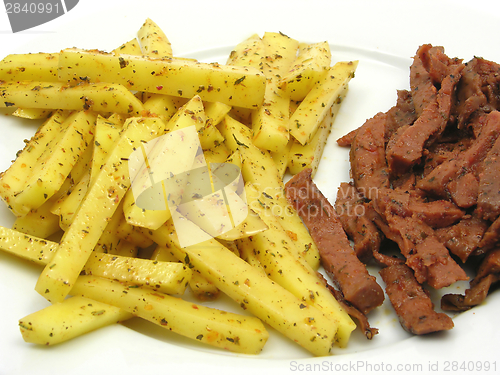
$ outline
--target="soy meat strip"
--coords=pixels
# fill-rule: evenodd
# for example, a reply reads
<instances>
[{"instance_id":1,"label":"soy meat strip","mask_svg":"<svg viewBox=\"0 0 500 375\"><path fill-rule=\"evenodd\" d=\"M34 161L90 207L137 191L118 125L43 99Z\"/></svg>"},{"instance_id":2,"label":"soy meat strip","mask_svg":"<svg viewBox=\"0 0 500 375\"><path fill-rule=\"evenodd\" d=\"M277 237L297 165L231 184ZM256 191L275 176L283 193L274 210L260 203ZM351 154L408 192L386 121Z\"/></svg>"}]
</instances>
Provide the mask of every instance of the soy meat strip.
<instances>
[{"instance_id":1,"label":"soy meat strip","mask_svg":"<svg viewBox=\"0 0 500 375\"><path fill-rule=\"evenodd\" d=\"M420 283L427 282L431 287L438 289L448 286L459 280L468 280L464 270L451 258L448 250L437 238L432 228L428 225L411 210L411 206L393 190L389 189L379 190L377 198L373 202L374 208L387 224L387 231L384 232L385 236L398 244L402 255L406 258L406 264L414 271L416 279Z\"/></svg>"},{"instance_id":2,"label":"soy meat strip","mask_svg":"<svg viewBox=\"0 0 500 375\"><path fill-rule=\"evenodd\" d=\"M424 155L424 148L432 143L439 137L446 127L450 119L452 106L452 95L455 87L460 79L462 71L465 65L461 63L438 60L438 69L434 69L434 80L443 78L439 83L440 87L438 91L434 85L431 73L426 72L424 65L425 59L435 60L421 52L424 48L427 52L428 45L423 45L418 51L411 69L411 77L410 82L414 99L417 106L418 117L414 123L398 130L398 136L387 150L387 161L391 174L398 175L405 173L413 166L419 163ZM431 51L438 47L431 47ZM421 92L423 88L425 95Z\"/></svg>"},{"instance_id":3,"label":"soy meat strip","mask_svg":"<svg viewBox=\"0 0 500 375\"><path fill-rule=\"evenodd\" d=\"M454 294L448 294L443 296L441 302L441 306L443 310L454 311L464 311L478 305L484 301L492 285L500 280L500 247L488 253L481 263L475 277L470 284L470 288L466 290L464 295Z\"/></svg>"},{"instance_id":4,"label":"soy meat strip","mask_svg":"<svg viewBox=\"0 0 500 375\"><path fill-rule=\"evenodd\" d=\"M471 255L475 253L480 247L481 242L486 231L488 229L489 223L479 217L476 209L470 214L465 216L457 223L448 227L438 228L435 232L438 240L446 246L452 254L456 255L464 264Z\"/></svg>"},{"instance_id":5,"label":"soy meat strip","mask_svg":"<svg viewBox=\"0 0 500 375\"><path fill-rule=\"evenodd\" d=\"M381 305L384 299L384 294L374 277L369 274L365 266L357 257L352 247L333 207L311 179L311 169L305 169L290 179L285 186L286 195L290 204L294 206L310 232L313 239L319 248L322 264L325 270L341 291L345 299L357 308L364 314Z\"/></svg>"},{"instance_id":6,"label":"soy meat strip","mask_svg":"<svg viewBox=\"0 0 500 375\"><path fill-rule=\"evenodd\" d=\"M450 159L442 163L425 177L417 183L417 187L431 195L442 197L451 196L452 200L460 207L468 208L477 202L477 196L479 187L479 183L475 177L474 171L478 169L480 164L494 144L500 133L500 112L494 111L487 115L479 135L469 148L462 152L455 158Z\"/></svg>"},{"instance_id":7,"label":"soy meat strip","mask_svg":"<svg viewBox=\"0 0 500 375\"><path fill-rule=\"evenodd\" d=\"M500 138L498 138L486 156L480 167L479 176L479 181L477 205L481 216L487 220L495 220L500 214L500 178L497 177L500 170Z\"/></svg>"},{"instance_id":8,"label":"soy meat strip","mask_svg":"<svg viewBox=\"0 0 500 375\"><path fill-rule=\"evenodd\" d=\"M385 152L385 126L387 118L387 113L378 113L372 118L366 121L358 130L352 142L350 152L350 157L351 173L355 186L361 195L371 200L376 193L377 188L389 187L389 180Z\"/></svg>"},{"instance_id":9,"label":"soy meat strip","mask_svg":"<svg viewBox=\"0 0 500 375\"><path fill-rule=\"evenodd\" d=\"M358 192L356 188L350 183L342 183L338 190L335 205L335 209L341 223L347 235L354 242L354 250L358 258L364 263L373 258L373 253L378 251L382 240L382 236L379 230L373 222L365 216L366 206L366 201Z\"/></svg>"},{"instance_id":10,"label":"soy meat strip","mask_svg":"<svg viewBox=\"0 0 500 375\"><path fill-rule=\"evenodd\" d=\"M410 268L403 264L399 264L383 268L379 273L386 285L386 292L399 318L401 324L404 329L413 334L421 335L433 332L452 329L454 325L452 320L447 314L434 312L432 301L420 284L415 278Z\"/></svg>"}]
</instances>

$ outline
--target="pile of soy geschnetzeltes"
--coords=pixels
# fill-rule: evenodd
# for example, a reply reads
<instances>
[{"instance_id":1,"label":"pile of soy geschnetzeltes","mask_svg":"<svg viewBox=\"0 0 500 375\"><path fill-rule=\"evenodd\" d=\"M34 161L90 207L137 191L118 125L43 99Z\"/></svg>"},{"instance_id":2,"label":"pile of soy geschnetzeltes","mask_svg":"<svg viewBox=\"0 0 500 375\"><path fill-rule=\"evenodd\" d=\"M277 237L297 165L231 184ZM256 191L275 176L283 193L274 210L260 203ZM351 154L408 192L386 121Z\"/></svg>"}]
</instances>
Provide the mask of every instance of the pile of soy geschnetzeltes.
<instances>
[{"instance_id":1,"label":"pile of soy geschnetzeltes","mask_svg":"<svg viewBox=\"0 0 500 375\"><path fill-rule=\"evenodd\" d=\"M461 280L469 280L470 285L464 294L445 294L441 300L441 309L447 311L463 311L479 304L486 298L492 284L500 278L500 65L477 56L468 62L446 56L444 48L426 44L419 47L410 69L410 90L399 90L396 104L388 112L378 113L361 126L337 141L340 146L350 147L351 183L341 183L332 213L325 198L311 180L311 171L306 170L295 176L287 183L287 197L303 217L320 249L325 270L336 285L343 298L363 314L380 305L384 299L367 274L349 266L352 262L343 260L331 262L331 253L347 254L346 239L352 240L352 252L364 263L375 261L381 267L380 274L385 284L385 290L404 328L411 333L420 334L451 329L454 323L448 314L436 312L427 288L441 289ZM398 245L396 254L384 251L392 245ZM465 268L474 270L475 274L468 277ZM320 223L326 215L330 224Z\"/></svg>"}]
</instances>

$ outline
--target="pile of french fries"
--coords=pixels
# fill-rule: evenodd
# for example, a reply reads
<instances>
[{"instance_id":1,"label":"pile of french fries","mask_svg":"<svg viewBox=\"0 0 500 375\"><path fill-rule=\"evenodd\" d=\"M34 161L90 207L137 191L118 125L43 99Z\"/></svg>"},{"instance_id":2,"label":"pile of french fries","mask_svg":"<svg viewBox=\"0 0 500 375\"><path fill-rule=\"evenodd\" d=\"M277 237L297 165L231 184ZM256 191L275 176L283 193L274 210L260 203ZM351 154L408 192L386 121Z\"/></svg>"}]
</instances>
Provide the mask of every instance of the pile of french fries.
<instances>
[{"instance_id":1,"label":"pile of french fries","mask_svg":"<svg viewBox=\"0 0 500 375\"><path fill-rule=\"evenodd\" d=\"M270 326L318 357L330 354L333 346L345 346L356 326L318 277L319 252L302 222L283 194L283 178L308 167L316 171L333 122L356 69L357 61L340 62L332 66L328 43L303 44L279 32L250 37L236 46L224 64L210 64L173 56L171 45L163 31L149 18L138 31L137 37L110 52L70 48L57 53L11 55L0 61L0 107L12 107L14 116L44 121L7 170L0 175L0 196L16 217L13 228L0 227L0 248L44 267L34 289L49 301L51 305L18 321L24 341L51 346L107 325L138 317L194 340L234 352L257 355L263 349ZM243 222L217 237L192 246L180 247L170 210L145 210L136 204L130 185L135 178L128 169L128 157L145 143L170 132L196 126L206 163L232 163L239 167L244 180L249 214ZM239 314L204 306L203 301L216 299L223 292L243 308ZM182 298L186 292L199 298L199 304Z\"/></svg>"}]
</instances>

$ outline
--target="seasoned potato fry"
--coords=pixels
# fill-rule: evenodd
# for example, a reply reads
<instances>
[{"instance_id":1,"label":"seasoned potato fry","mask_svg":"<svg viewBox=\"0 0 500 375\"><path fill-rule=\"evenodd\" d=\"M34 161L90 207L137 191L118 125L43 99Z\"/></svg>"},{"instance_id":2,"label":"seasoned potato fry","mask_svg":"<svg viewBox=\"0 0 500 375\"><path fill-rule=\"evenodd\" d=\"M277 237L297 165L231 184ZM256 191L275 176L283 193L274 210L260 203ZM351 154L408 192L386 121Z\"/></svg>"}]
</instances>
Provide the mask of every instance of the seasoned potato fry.
<instances>
[{"instance_id":1,"label":"seasoned potato fry","mask_svg":"<svg viewBox=\"0 0 500 375\"><path fill-rule=\"evenodd\" d=\"M96 115L91 112L86 112L80 111L75 113L66 120L69 124L55 144L45 156L38 160L31 170L31 175L21 190L17 191L9 202L12 210L17 216L23 216L31 210L39 207L58 191L71 171L76 162L89 146L95 126Z\"/></svg>"},{"instance_id":2,"label":"seasoned potato fry","mask_svg":"<svg viewBox=\"0 0 500 375\"><path fill-rule=\"evenodd\" d=\"M60 82L26 81L14 82L8 82L2 83L0 80L0 94L3 98L0 102L0 107L17 107L47 109L86 110L109 112L114 112L138 115L142 113L143 109L142 103L129 91L125 87L116 84L98 83L90 83L81 85L73 86Z\"/></svg>"},{"instance_id":3,"label":"seasoned potato fry","mask_svg":"<svg viewBox=\"0 0 500 375\"><path fill-rule=\"evenodd\" d=\"M21 118L37 120L41 119L45 119L52 115L53 111L52 110L48 110L33 108L18 108L11 114L14 116L20 117Z\"/></svg>"},{"instance_id":4,"label":"seasoned potato fry","mask_svg":"<svg viewBox=\"0 0 500 375\"><path fill-rule=\"evenodd\" d=\"M49 241L39 237L31 236L16 230L7 228L0 226L0 249L23 259L42 265L46 265L53 256L57 248L58 244L55 242Z\"/></svg>"},{"instance_id":5,"label":"seasoned potato fry","mask_svg":"<svg viewBox=\"0 0 500 375\"><path fill-rule=\"evenodd\" d=\"M289 138L289 117L290 97L283 92L280 86L280 78L289 69L296 57L299 42L281 33L276 33L266 32L262 38L265 48L265 53L260 64L262 70L267 80L263 104L252 114L253 142L257 147L274 152L279 152L286 148Z\"/></svg>"},{"instance_id":6,"label":"seasoned potato fry","mask_svg":"<svg viewBox=\"0 0 500 375\"><path fill-rule=\"evenodd\" d=\"M260 320L254 317L241 315L215 309L185 301L168 295L150 291L140 288L131 288L114 281L87 276L80 276L73 289L73 293L111 304L176 333L203 343L238 353L257 354L261 351L268 338L268 332Z\"/></svg>"},{"instance_id":7,"label":"seasoned potato fry","mask_svg":"<svg viewBox=\"0 0 500 375\"><path fill-rule=\"evenodd\" d=\"M297 57L289 71L282 76L280 82L280 87L289 95L291 100L298 101L302 101L313 87L315 82L330 68L331 62L331 53L329 43L325 42L310 44L304 44L299 45L299 51Z\"/></svg>"},{"instance_id":8,"label":"seasoned potato fry","mask_svg":"<svg viewBox=\"0 0 500 375\"><path fill-rule=\"evenodd\" d=\"M318 81L316 86L310 91L294 113L290 119L290 133L297 141L303 145L309 142L313 137L320 125L323 119L329 111L331 106L340 96L348 83L353 77L358 64L357 60L356 61L342 62L337 63L326 72L323 75Z\"/></svg>"},{"instance_id":9,"label":"seasoned potato fry","mask_svg":"<svg viewBox=\"0 0 500 375\"><path fill-rule=\"evenodd\" d=\"M140 43L140 47L143 54L146 55L160 57L173 57L171 44L163 31L155 22L148 18L141 27L138 32L138 39Z\"/></svg>"},{"instance_id":10,"label":"seasoned potato fry","mask_svg":"<svg viewBox=\"0 0 500 375\"><path fill-rule=\"evenodd\" d=\"M68 117L69 113L65 111L56 111L50 118L45 121L26 145L22 151L18 153L16 158L9 168L0 175L0 196L11 210L11 202L15 196L26 184L32 174L32 170L43 153L50 149L51 145L68 124L64 121Z\"/></svg>"},{"instance_id":11,"label":"seasoned potato fry","mask_svg":"<svg viewBox=\"0 0 500 375\"><path fill-rule=\"evenodd\" d=\"M243 307L283 334L312 353L319 356L329 354L335 340L337 327L318 310L311 305L307 305L288 291L272 281L265 274L251 266L215 240L211 240L204 243L189 247L183 249L189 257L189 262L222 291Z\"/></svg>"},{"instance_id":12,"label":"seasoned potato fry","mask_svg":"<svg viewBox=\"0 0 500 375\"><path fill-rule=\"evenodd\" d=\"M56 53L30 53L28 54L12 54L7 56L2 60L0 62L0 80L5 81L21 81L30 80L35 81L54 82L58 82L58 65L59 55Z\"/></svg>"},{"instance_id":13,"label":"seasoned potato fry","mask_svg":"<svg viewBox=\"0 0 500 375\"><path fill-rule=\"evenodd\" d=\"M57 252L50 263L44 269L38 281L35 289L42 295L52 302L62 301L71 289L88 257L98 241L106 226L108 220L113 214L130 185L130 178L127 161L134 148L139 146L141 142L150 140L162 134L165 130L165 124L160 119L146 118L132 118L124 125L125 129L116 146L111 153L77 213L71 226L64 234ZM95 206L95 202L100 202L99 206Z\"/></svg>"},{"instance_id":14,"label":"seasoned potato fry","mask_svg":"<svg viewBox=\"0 0 500 375\"><path fill-rule=\"evenodd\" d=\"M95 330L109 325L127 320L134 316L130 313L105 303L77 296L66 299L62 302L54 304L20 319L19 324L20 330L23 338L26 342L49 346L61 343Z\"/></svg>"},{"instance_id":15,"label":"seasoned potato fry","mask_svg":"<svg viewBox=\"0 0 500 375\"><path fill-rule=\"evenodd\" d=\"M180 295L184 293L186 287L192 276L192 271L182 263L174 262L168 262L145 259L126 257L122 257L110 254L94 253L89 258L83 269L86 274L105 278L135 285L144 286L158 291L163 293Z\"/></svg>"},{"instance_id":16,"label":"seasoned potato fry","mask_svg":"<svg viewBox=\"0 0 500 375\"><path fill-rule=\"evenodd\" d=\"M100 81L121 84L130 89L154 93L190 98L199 95L203 100L217 102L249 108L257 108L262 104L265 88L265 76L255 68L229 66L196 62L188 60L161 58L155 59L143 56L123 55L119 56L102 52L67 49L61 52L59 60L59 79L64 82L79 82L83 78L96 82Z\"/></svg>"},{"instance_id":17,"label":"seasoned potato fry","mask_svg":"<svg viewBox=\"0 0 500 375\"><path fill-rule=\"evenodd\" d=\"M271 211L270 207L263 206L259 199L259 192L250 186L246 189L249 206L256 211L269 227L267 231L257 233L251 237L255 250L256 257L270 278L306 303L315 306L323 312L327 318L331 319L338 328L336 339L338 345L345 348L352 331L356 328L355 324L317 275L315 270L309 266L276 218Z\"/></svg>"},{"instance_id":18,"label":"seasoned potato fry","mask_svg":"<svg viewBox=\"0 0 500 375\"><path fill-rule=\"evenodd\" d=\"M144 102L144 109L149 112L150 115L159 117L163 120L167 122L169 121L171 117L175 114L180 106L179 105L178 98L172 96L160 94L150 94L149 98Z\"/></svg>"},{"instance_id":19,"label":"seasoned potato fry","mask_svg":"<svg viewBox=\"0 0 500 375\"><path fill-rule=\"evenodd\" d=\"M123 43L122 45L112 51L116 54L138 55L142 55L142 51L138 41L135 37L127 42Z\"/></svg>"},{"instance_id":20,"label":"seasoned potato fry","mask_svg":"<svg viewBox=\"0 0 500 375\"><path fill-rule=\"evenodd\" d=\"M292 175L298 173L304 169L308 168L312 168L312 178L316 174L327 140L332 128L333 123L341 105L343 99L347 92L347 86L339 96L338 100L334 102L330 110L325 116L322 121L319 128L313 137L306 145L302 145L297 141L293 139L287 158L288 170Z\"/></svg>"}]
</instances>

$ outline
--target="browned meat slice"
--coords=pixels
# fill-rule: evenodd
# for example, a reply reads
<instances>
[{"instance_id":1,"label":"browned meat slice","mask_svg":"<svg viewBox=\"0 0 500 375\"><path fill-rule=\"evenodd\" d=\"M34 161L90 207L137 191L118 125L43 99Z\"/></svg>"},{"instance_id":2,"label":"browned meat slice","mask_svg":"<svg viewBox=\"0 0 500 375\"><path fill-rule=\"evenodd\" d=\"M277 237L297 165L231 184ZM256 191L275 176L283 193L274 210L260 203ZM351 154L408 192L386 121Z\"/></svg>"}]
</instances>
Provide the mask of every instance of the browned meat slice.
<instances>
[{"instance_id":1,"label":"browned meat slice","mask_svg":"<svg viewBox=\"0 0 500 375\"><path fill-rule=\"evenodd\" d=\"M460 258L460 259L464 264L472 253L473 254L478 248L485 232L488 229L489 223L479 217L475 210L473 213L462 218L457 224L439 229L435 232L437 237L449 250L453 254Z\"/></svg>"},{"instance_id":2,"label":"browned meat slice","mask_svg":"<svg viewBox=\"0 0 500 375\"><path fill-rule=\"evenodd\" d=\"M372 199L378 188L389 187L389 181L386 162L384 137L387 114L383 113L379 113L372 118L366 121L358 130L352 142L350 152L350 156L351 174L355 185L361 195L367 198Z\"/></svg>"},{"instance_id":3,"label":"browned meat slice","mask_svg":"<svg viewBox=\"0 0 500 375\"><path fill-rule=\"evenodd\" d=\"M449 191L448 186L452 180L456 180L477 168L479 164L485 157L500 133L500 112L494 111L489 114L481 132L478 137L467 150L459 153L457 157L446 161L439 165L423 179L417 182L417 188L421 189L432 195L443 197L453 196L453 193ZM455 184L452 187L464 186L461 184Z\"/></svg>"},{"instance_id":4,"label":"browned meat slice","mask_svg":"<svg viewBox=\"0 0 500 375\"><path fill-rule=\"evenodd\" d=\"M478 305L484 301L487 296L492 284L497 283L500 279L500 248L488 253L481 263L475 278L471 282L470 288L466 290L464 295L456 294L449 294L442 296L441 305L444 310L453 311L464 311Z\"/></svg>"},{"instance_id":5,"label":"browned meat slice","mask_svg":"<svg viewBox=\"0 0 500 375\"><path fill-rule=\"evenodd\" d=\"M357 257L350 243L339 219L333 207L311 179L311 169L307 168L296 175L285 184L285 192L288 201L297 211L308 229L320 252L322 265L327 273L343 294L344 298L365 314L374 308L382 304L384 297L383 291L377 283L375 278L369 274L365 266Z\"/></svg>"},{"instance_id":6,"label":"browned meat slice","mask_svg":"<svg viewBox=\"0 0 500 375\"><path fill-rule=\"evenodd\" d=\"M454 88L460 78L460 75L463 65L456 65L452 74L447 75L444 79L435 99L429 102L415 122L410 126L405 127L403 131L398 131L397 137L386 150L387 162L389 167L390 173L398 175L406 172L413 166L421 162L424 152L424 148L434 142L442 133L445 129L449 121L452 104L452 96Z\"/></svg>"},{"instance_id":7,"label":"browned meat slice","mask_svg":"<svg viewBox=\"0 0 500 375\"><path fill-rule=\"evenodd\" d=\"M344 310L353 318L357 321L357 325L364 334L366 338L370 340L378 333L378 329L370 326L369 322L366 315L364 314L345 299L341 292L330 285L321 273L318 273L318 277L322 280L324 284L332 294L339 303Z\"/></svg>"},{"instance_id":8,"label":"browned meat slice","mask_svg":"<svg viewBox=\"0 0 500 375\"><path fill-rule=\"evenodd\" d=\"M398 195L392 190L386 189L380 191L378 196L373 202L373 207L383 219L387 225L381 229L386 237L397 243L402 254L406 259L406 264L414 271L416 279L421 283L427 282L431 287L438 289L450 285L459 280L468 280L465 272L451 257L447 249L437 238L433 229L410 211L408 203L398 199Z\"/></svg>"},{"instance_id":9,"label":"browned meat slice","mask_svg":"<svg viewBox=\"0 0 500 375\"><path fill-rule=\"evenodd\" d=\"M364 334L367 339L371 340L378 332L378 328L371 327L365 314L364 314L350 303L346 301L341 292L330 285L326 285L330 291L341 305L344 310L353 318L358 322L358 326Z\"/></svg>"},{"instance_id":10,"label":"browned meat slice","mask_svg":"<svg viewBox=\"0 0 500 375\"><path fill-rule=\"evenodd\" d=\"M396 105L391 108L387 113L387 118L385 132L385 138L386 144L393 135L399 128L411 125L414 123L417 118L415 111L411 94L408 90L397 90L397 100Z\"/></svg>"},{"instance_id":11,"label":"browned meat slice","mask_svg":"<svg viewBox=\"0 0 500 375\"><path fill-rule=\"evenodd\" d=\"M479 173L478 199L477 202L479 211L483 218L489 220L495 220L500 214L500 180L499 176L500 166L500 138L498 138L491 149L486 156L481 165Z\"/></svg>"},{"instance_id":12,"label":"browned meat slice","mask_svg":"<svg viewBox=\"0 0 500 375\"><path fill-rule=\"evenodd\" d=\"M427 52L427 56L423 55L420 57L424 59L424 64L435 86L440 86L447 75L452 74L454 66L462 64L462 59L455 58L451 58L446 55L442 46L432 46Z\"/></svg>"},{"instance_id":13,"label":"browned meat slice","mask_svg":"<svg viewBox=\"0 0 500 375\"><path fill-rule=\"evenodd\" d=\"M468 121L476 111L490 112L499 108L498 90L498 83L500 79L500 65L494 62L479 57L475 57L465 65L467 65L463 72L463 77L457 88L457 101L455 111L457 113L458 127L462 128L466 126Z\"/></svg>"},{"instance_id":14,"label":"browned meat slice","mask_svg":"<svg viewBox=\"0 0 500 375\"><path fill-rule=\"evenodd\" d=\"M345 231L354 244L354 250L358 258L365 263L371 259L374 251L378 251L381 241L381 233L372 221L365 216L366 206L365 199L360 195L352 184L348 183L342 183L338 190L335 205L335 209Z\"/></svg>"},{"instance_id":15,"label":"browned meat slice","mask_svg":"<svg viewBox=\"0 0 500 375\"><path fill-rule=\"evenodd\" d=\"M386 292L397 315L403 328L412 334L421 335L428 333L452 329L454 325L452 319L447 315L443 313L437 313L433 308L432 302L428 295L417 281L409 267L405 265L394 265L381 269L380 274L386 285Z\"/></svg>"},{"instance_id":16,"label":"browned meat slice","mask_svg":"<svg viewBox=\"0 0 500 375\"><path fill-rule=\"evenodd\" d=\"M497 246L500 242L500 216L490 225L484 234L482 239L479 244L479 248L481 249L480 253L482 252L486 252L492 249Z\"/></svg>"},{"instance_id":17,"label":"browned meat slice","mask_svg":"<svg viewBox=\"0 0 500 375\"><path fill-rule=\"evenodd\" d=\"M430 74L424 65L428 51L433 47L429 44L425 44L420 46L413 60L413 62L410 68L410 87L414 105L417 116L420 116L429 103L436 100L437 89L435 87Z\"/></svg>"},{"instance_id":18,"label":"browned meat slice","mask_svg":"<svg viewBox=\"0 0 500 375\"><path fill-rule=\"evenodd\" d=\"M358 128L356 128L348 133L337 140L337 144L341 147L347 147L351 146L353 140L358 130Z\"/></svg>"}]
</instances>

